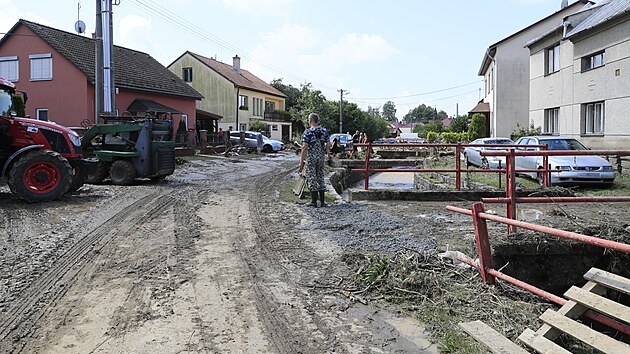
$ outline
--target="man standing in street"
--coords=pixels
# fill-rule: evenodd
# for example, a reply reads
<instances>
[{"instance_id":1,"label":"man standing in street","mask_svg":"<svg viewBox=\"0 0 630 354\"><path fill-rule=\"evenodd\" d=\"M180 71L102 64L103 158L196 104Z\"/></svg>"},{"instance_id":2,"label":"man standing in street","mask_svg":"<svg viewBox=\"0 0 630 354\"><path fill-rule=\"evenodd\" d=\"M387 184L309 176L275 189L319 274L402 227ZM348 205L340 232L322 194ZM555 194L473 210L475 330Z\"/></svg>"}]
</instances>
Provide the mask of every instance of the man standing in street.
<instances>
[{"instance_id":1,"label":"man standing in street","mask_svg":"<svg viewBox=\"0 0 630 354\"><path fill-rule=\"evenodd\" d=\"M329 134L325 128L319 126L319 116L315 113L309 114L309 128L303 134L301 139L303 143L301 153L301 157L299 169L300 174L306 164L306 177L312 200L310 205L317 208L317 197L319 196L321 206L325 207L325 192L326 188L324 178L324 165L325 155L328 154L329 146Z\"/></svg>"}]
</instances>

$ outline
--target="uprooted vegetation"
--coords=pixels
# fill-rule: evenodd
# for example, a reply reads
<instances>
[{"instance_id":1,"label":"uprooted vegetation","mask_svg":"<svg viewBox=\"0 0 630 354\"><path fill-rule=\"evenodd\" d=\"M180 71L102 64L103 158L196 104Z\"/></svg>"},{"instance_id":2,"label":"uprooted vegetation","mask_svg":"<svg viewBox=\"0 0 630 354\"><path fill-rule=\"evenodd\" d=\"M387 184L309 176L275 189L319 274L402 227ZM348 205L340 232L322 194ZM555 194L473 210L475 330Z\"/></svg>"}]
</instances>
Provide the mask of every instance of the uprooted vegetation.
<instances>
[{"instance_id":1,"label":"uprooted vegetation","mask_svg":"<svg viewBox=\"0 0 630 354\"><path fill-rule=\"evenodd\" d=\"M424 324L442 353L483 353L487 351L483 347L459 328L457 323L478 320L482 321L514 341L527 328L537 330L542 323L537 318L547 309L556 307L540 298L504 282L498 281L495 286L485 285L481 280L478 271L440 258L437 253L401 252L391 256L379 255L346 258L346 262L357 269L355 282L357 287L362 289L353 294L365 300L384 300L399 307L403 311L408 311ZM560 336L558 343L574 353L586 353L590 350L568 337Z\"/></svg>"}]
</instances>

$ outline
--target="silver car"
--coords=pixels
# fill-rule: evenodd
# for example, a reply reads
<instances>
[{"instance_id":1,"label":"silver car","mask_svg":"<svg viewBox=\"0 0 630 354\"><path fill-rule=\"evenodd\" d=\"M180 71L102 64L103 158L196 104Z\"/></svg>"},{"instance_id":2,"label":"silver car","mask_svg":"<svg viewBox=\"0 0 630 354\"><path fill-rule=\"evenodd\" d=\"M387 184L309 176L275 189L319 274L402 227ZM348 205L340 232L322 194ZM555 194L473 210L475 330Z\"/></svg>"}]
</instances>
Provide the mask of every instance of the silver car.
<instances>
[{"instance_id":1,"label":"silver car","mask_svg":"<svg viewBox=\"0 0 630 354\"><path fill-rule=\"evenodd\" d=\"M285 146L282 142L275 140L269 138L262 134L263 143L262 152L276 152L284 150ZM258 137L262 133L250 131L245 131L245 140L244 145L247 149L253 150L257 149L258 145L257 141ZM240 144L240 131L232 131L230 135L231 140L235 144Z\"/></svg>"},{"instance_id":2,"label":"silver car","mask_svg":"<svg viewBox=\"0 0 630 354\"><path fill-rule=\"evenodd\" d=\"M549 156L548 161L551 169L559 171L550 173L550 185L573 185L588 184L611 185L616 177L611 163L600 156L588 155L581 155L579 156ZM528 151L538 151L542 148L534 147L527 147L527 145L547 145L549 150L589 150L585 146L576 139L572 138L557 136L531 136L518 139L517 144L524 145L518 149ZM543 168L543 160L542 156L516 156L516 170L523 169L534 170ZM542 181L542 174L534 172L520 173Z\"/></svg>"},{"instance_id":3,"label":"silver car","mask_svg":"<svg viewBox=\"0 0 630 354\"><path fill-rule=\"evenodd\" d=\"M487 169L504 169L506 158L503 156L481 156L479 152L486 150L501 150L504 148L498 147L466 147L464 150L464 159L468 167L472 165ZM516 144L511 139L498 137L496 138L484 138L475 140L469 144L479 145L486 144L493 144L491 145L500 144Z\"/></svg>"}]
</instances>

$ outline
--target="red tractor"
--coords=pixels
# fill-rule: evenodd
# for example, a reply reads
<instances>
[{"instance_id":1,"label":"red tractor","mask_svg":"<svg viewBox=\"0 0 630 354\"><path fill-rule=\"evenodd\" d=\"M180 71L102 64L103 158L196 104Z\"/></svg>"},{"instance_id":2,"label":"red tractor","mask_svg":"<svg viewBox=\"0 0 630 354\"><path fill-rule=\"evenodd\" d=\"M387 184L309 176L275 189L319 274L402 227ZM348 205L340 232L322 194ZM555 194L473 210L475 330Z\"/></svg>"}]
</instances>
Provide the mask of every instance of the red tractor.
<instances>
[{"instance_id":1,"label":"red tractor","mask_svg":"<svg viewBox=\"0 0 630 354\"><path fill-rule=\"evenodd\" d=\"M87 174L97 166L97 162L82 158L80 137L77 133L67 128L54 123L19 117L17 111L19 105L14 84L0 77L0 178L6 179L11 191L20 198L28 202L50 201L58 198L68 192L74 191L81 187ZM27 96L23 93L21 102L26 103Z\"/></svg>"}]
</instances>

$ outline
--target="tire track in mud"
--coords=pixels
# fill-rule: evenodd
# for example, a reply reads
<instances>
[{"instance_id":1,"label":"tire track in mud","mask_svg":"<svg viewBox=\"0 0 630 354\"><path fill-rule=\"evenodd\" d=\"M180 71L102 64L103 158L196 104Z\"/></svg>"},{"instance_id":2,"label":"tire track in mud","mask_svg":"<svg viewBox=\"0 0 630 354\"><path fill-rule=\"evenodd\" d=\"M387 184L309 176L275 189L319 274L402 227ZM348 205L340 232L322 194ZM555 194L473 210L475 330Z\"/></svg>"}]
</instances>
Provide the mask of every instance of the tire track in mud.
<instances>
[{"instance_id":1,"label":"tire track in mud","mask_svg":"<svg viewBox=\"0 0 630 354\"><path fill-rule=\"evenodd\" d=\"M95 255L120 233L127 233L132 230L120 230L122 225L131 225L134 230L133 225L139 225L176 201L162 191L157 191L140 199L118 212L86 235L63 254L44 274L34 281L26 292L5 312L0 320L0 351L5 352L21 351L25 344L19 340L28 336L38 319L45 313L47 308L65 293L78 274Z\"/></svg>"},{"instance_id":2,"label":"tire track in mud","mask_svg":"<svg viewBox=\"0 0 630 354\"><path fill-rule=\"evenodd\" d=\"M282 262L297 263L300 268L310 260L314 260L314 256L308 247L298 238L290 240L280 239L272 234L266 221L271 218L264 211L264 206L271 204L270 200L275 200L273 186L279 186L290 174L295 172L297 168L287 168L283 166L283 170L256 177L252 183L249 192L250 212L255 233L259 254L272 268L278 272L281 279L289 280L294 277ZM309 334L296 332L294 319L282 308L282 304L277 302L272 293L261 280L261 275L257 273L256 266L260 265L259 261L252 259L252 254L245 254L246 250L241 249L241 257L248 264L252 278L252 284L257 298L256 305L261 315L260 319L264 323L271 341L279 353L302 353L328 351L333 348L311 347L305 346L306 342L313 344L312 337L315 331L325 338L324 342L329 346L333 345L336 335L321 322L319 317L315 312L308 311L309 322L316 327L311 329L303 328ZM298 255L290 252L291 257L287 257L286 249L299 249L302 254Z\"/></svg>"}]
</instances>

